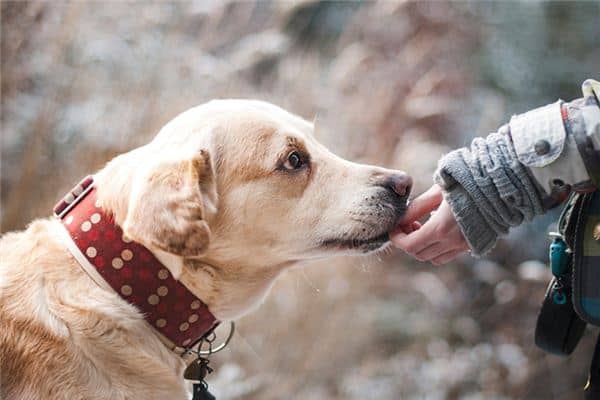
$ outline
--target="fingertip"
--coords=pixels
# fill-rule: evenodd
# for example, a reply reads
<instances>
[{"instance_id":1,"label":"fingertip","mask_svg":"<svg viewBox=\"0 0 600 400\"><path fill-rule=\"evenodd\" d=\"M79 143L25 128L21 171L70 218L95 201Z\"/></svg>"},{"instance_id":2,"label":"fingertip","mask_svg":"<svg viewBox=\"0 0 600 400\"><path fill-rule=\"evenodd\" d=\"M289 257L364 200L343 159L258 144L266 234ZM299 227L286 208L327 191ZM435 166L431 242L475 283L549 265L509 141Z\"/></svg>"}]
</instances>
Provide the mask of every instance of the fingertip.
<instances>
[{"instance_id":1,"label":"fingertip","mask_svg":"<svg viewBox=\"0 0 600 400\"><path fill-rule=\"evenodd\" d=\"M417 230L421 228L422 224L418 221L415 220L415 221L403 223L399 224L390 234L390 235L394 235L398 233L403 233L407 235L412 233Z\"/></svg>"},{"instance_id":2,"label":"fingertip","mask_svg":"<svg viewBox=\"0 0 600 400\"><path fill-rule=\"evenodd\" d=\"M415 230L414 228L414 224L412 223L404 223L406 224L401 224L396 226L390 233L390 236L399 234L401 233L407 235L411 233Z\"/></svg>"},{"instance_id":3,"label":"fingertip","mask_svg":"<svg viewBox=\"0 0 600 400\"><path fill-rule=\"evenodd\" d=\"M405 214L402 216L401 221L407 223L414 221L423 217L433 210L438 208L443 199L443 195L441 189L438 185L434 185L426 191L409 202Z\"/></svg>"}]
</instances>

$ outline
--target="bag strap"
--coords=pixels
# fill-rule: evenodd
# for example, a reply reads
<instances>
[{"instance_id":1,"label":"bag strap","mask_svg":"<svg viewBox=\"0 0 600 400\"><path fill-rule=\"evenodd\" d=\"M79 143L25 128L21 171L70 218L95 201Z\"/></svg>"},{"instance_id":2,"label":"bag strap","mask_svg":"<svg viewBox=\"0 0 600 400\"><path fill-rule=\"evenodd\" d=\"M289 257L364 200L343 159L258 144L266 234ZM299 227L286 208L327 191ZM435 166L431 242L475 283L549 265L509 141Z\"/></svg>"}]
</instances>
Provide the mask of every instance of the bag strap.
<instances>
[{"instance_id":1,"label":"bag strap","mask_svg":"<svg viewBox=\"0 0 600 400\"><path fill-rule=\"evenodd\" d=\"M576 192L572 192L563 209L558 220L558 230L569 247L572 251L573 248L577 222L578 210L581 205L581 201L582 195Z\"/></svg>"}]
</instances>

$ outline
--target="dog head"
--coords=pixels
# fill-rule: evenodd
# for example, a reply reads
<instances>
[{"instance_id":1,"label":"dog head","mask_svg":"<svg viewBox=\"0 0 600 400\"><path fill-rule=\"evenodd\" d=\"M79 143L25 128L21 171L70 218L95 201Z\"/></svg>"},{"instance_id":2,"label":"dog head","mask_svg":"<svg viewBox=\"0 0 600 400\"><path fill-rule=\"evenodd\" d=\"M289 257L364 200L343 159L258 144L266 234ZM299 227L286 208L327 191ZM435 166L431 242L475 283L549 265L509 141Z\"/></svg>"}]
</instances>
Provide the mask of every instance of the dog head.
<instances>
[{"instance_id":1,"label":"dog head","mask_svg":"<svg viewBox=\"0 0 600 400\"><path fill-rule=\"evenodd\" d=\"M241 100L217 100L186 111L166 125L151 143L119 157L100 173L102 177L99 193L103 206L111 210L127 236L155 250L173 257L201 260L213 265L243 266L254 265L263 267L289 265L304 260L340 254L370 253L388 244L388 235L404 212L411 187L411 179L403 172L350 162L333 154L315 139L312 124L273 105L264 102Z\"/></svg>"}]
</instances>

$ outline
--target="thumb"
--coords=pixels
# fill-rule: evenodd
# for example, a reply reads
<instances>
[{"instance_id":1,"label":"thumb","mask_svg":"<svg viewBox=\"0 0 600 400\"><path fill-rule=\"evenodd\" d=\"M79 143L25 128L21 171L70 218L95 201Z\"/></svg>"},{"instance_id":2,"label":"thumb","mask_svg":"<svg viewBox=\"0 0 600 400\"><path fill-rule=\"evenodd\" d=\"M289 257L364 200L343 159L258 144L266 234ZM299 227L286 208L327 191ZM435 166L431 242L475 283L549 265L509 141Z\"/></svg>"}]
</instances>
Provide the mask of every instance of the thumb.
<instances>
[{"instance_id":1,"label":"thumb","mask_svg":"<svg viewBox=\"0 0 600 400\"><path fill-rule=\"evenodd\" d=\"M409 204L405 214L401 218L399 223L402 225L419 219L425 215L438 208L443 199L442 190L440 186L435 184L428 189L428 190L411 201Z\"/></svg>"}]
</instances>

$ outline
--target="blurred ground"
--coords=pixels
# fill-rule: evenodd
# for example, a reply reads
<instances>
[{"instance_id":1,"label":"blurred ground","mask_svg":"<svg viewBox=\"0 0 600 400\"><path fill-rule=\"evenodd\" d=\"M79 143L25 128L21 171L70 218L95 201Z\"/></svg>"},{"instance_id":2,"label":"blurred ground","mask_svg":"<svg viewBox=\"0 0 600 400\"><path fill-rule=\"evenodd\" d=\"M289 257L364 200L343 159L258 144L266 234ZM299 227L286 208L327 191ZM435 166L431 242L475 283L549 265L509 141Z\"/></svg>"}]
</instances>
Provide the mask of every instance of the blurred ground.
<instances>
[{"instance_id":1,"label":"blurred ground","mask_svg":"<svg viewBox=\"0 0 600 400\"><path fill-rule=\"evenodd\" d=\"M600 2L549 3L405 2L230 2L214 1L163 3L107 2L37 3L1 2L1 87L2 161L1 168L2 232L23 228L30 219L48 215L54 201L80 177L100 167L113 156L148 141L162 125L183 110L213 98L244 97L266 99L316 122L318 138L335 152L350 159L405 169L415 177L418 192L428 186L438 157L455 146L467 144L472 137L493 131L513 114L556 100L579 97L579 84L587 77L599 78ZM549 273L543 265L546 244L543 233L552 220L552 215L514 232L487 261L466 258L442 269L419 264L394 251L369 258L339 259L286 273L260 310L240 321L236 339L227 351L214 357L216 372L209 381L220 399L578 399L586 376L593 339L590 331L570 360L547 356L533 346L533 326Z\"/></svg>"}]
</instances>

